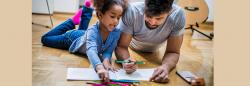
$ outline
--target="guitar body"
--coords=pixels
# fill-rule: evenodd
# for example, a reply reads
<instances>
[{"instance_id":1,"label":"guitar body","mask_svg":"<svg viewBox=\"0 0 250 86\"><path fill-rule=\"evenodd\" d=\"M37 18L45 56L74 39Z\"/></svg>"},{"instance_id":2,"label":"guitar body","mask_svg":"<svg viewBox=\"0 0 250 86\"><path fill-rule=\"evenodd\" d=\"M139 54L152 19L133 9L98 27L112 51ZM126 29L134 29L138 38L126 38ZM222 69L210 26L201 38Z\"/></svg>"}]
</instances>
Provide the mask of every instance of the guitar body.
<instances>
[{"instance_id":1,"label":"guitar body","mask_svg":"<svg viewBox=\"0 0 250 86\"><path fill-rule=\"evenodd\" d=\"M209 13L208 6L205 1L206 0L179 0L176 2L178 6L179 6L185 11L186 21L186 27L192 25L194 25L202 23L206 21L208 17L208 11Z\"/></svg>"}]
</instances>

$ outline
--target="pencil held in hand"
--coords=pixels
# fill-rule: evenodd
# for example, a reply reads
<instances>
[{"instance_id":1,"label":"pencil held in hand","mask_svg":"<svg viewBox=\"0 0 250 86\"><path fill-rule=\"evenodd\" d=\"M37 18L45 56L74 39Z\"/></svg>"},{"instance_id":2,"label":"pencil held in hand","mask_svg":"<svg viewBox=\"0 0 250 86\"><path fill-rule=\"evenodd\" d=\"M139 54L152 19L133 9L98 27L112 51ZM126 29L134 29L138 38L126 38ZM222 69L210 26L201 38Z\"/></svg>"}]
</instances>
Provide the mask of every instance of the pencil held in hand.
<instances>
[{"instance_id":1,"label":"pencil held in hand","mask_svg":"<svg viewBox=\"0 0 250 86\"><path fill-rule=\"evenodd\" d=\"M116 63L128 63L135 62L135 64L145 64L145 62L141 61L137 61L125 60L115 60Z\"/></svg>"}]
</instances>

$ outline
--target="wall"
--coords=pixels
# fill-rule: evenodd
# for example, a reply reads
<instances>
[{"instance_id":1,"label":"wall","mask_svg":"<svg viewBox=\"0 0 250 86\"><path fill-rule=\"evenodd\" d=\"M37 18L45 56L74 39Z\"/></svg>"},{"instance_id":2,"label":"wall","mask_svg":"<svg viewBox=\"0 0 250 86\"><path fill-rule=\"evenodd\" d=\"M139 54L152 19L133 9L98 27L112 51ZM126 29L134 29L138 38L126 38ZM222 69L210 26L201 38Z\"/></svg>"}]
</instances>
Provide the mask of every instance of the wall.
<instances>
[{"instance_id":1,"label":"wall","mask_svg":"<svg viewBox=\"0 0 250 86\"><path fill-rule=\"evenodd\" d=\"M38 13L45 14L49 14L47 6L46 0L32 0L32 13ZM54 0L48 0L49 7L50 9L50 13L53 14L54 4Z\"/></svg>"},{"instance_id":2,"label":"wall","mask_svg":"<svg viewBox=\"0 0 250 86\"><path fill-rule=\"evenodd\" d=\"M79 8L79 0L48 0L49 6L50 7L50 11L51 13L56 12L72 13L75 13ZM46 0L32 0L32 13L35 13L48 14L48 10L46 2Z\"/></svg>"},{"instance_id":3,"label":"wall","mask_svg":"<svg viewBox=\"0 0 250 86\"><path fill-rule=\"evenodd\" d=\"M75 13L79 8L79 0L54 0L54 12L62 12L71 13Z\"/></svg>"},{"instance_id":4,"label":"wall","mask_svg":"<svg viewBox=\"0 0 250 86\"><path fill-rule=\"evenodd\" d=\"M214 0L204 0L206 1L209 8L209 13L207 22L208 21L213 22L214 20Z\"/></svg>"}]
</instances>

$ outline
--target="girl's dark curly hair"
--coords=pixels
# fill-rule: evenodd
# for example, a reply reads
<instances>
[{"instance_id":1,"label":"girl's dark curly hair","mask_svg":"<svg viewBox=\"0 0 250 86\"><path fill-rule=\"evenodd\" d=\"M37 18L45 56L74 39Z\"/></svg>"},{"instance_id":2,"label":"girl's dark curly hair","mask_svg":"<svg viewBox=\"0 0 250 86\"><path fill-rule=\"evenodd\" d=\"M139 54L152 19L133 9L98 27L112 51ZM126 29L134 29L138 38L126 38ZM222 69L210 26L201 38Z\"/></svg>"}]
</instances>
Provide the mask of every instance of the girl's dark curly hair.
<instances>
[{"instance_id":1,"label":"girl's dark curly hair","mask_svg":"<svg viewBox=\"0 0 250 86\"><path fill-rule=\"evenodd\" d=\"M99 12L103 13L103 14L107 11L114 5L120 5L123 9L123 13L124 13L127 7L128 1L129 0L94 0L94 6L96 11Z\"/></svg>"}]
</instances>

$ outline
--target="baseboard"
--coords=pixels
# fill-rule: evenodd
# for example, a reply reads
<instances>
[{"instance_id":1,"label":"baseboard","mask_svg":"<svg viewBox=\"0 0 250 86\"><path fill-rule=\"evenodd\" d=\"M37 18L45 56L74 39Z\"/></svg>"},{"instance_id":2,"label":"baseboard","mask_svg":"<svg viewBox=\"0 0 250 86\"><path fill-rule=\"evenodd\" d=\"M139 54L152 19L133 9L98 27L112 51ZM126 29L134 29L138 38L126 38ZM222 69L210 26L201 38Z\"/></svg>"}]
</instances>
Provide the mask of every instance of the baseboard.
<instances>
[{"instance_id":1,"label":"baseboard","mask_svg":"<svg viewBox=\"0 0 250 86\"><path fill-rule=\"evenodd\" d=\"M208 21L203 24L214 25L214 22L212 21Z\"/></svg>"}]
</instances>

